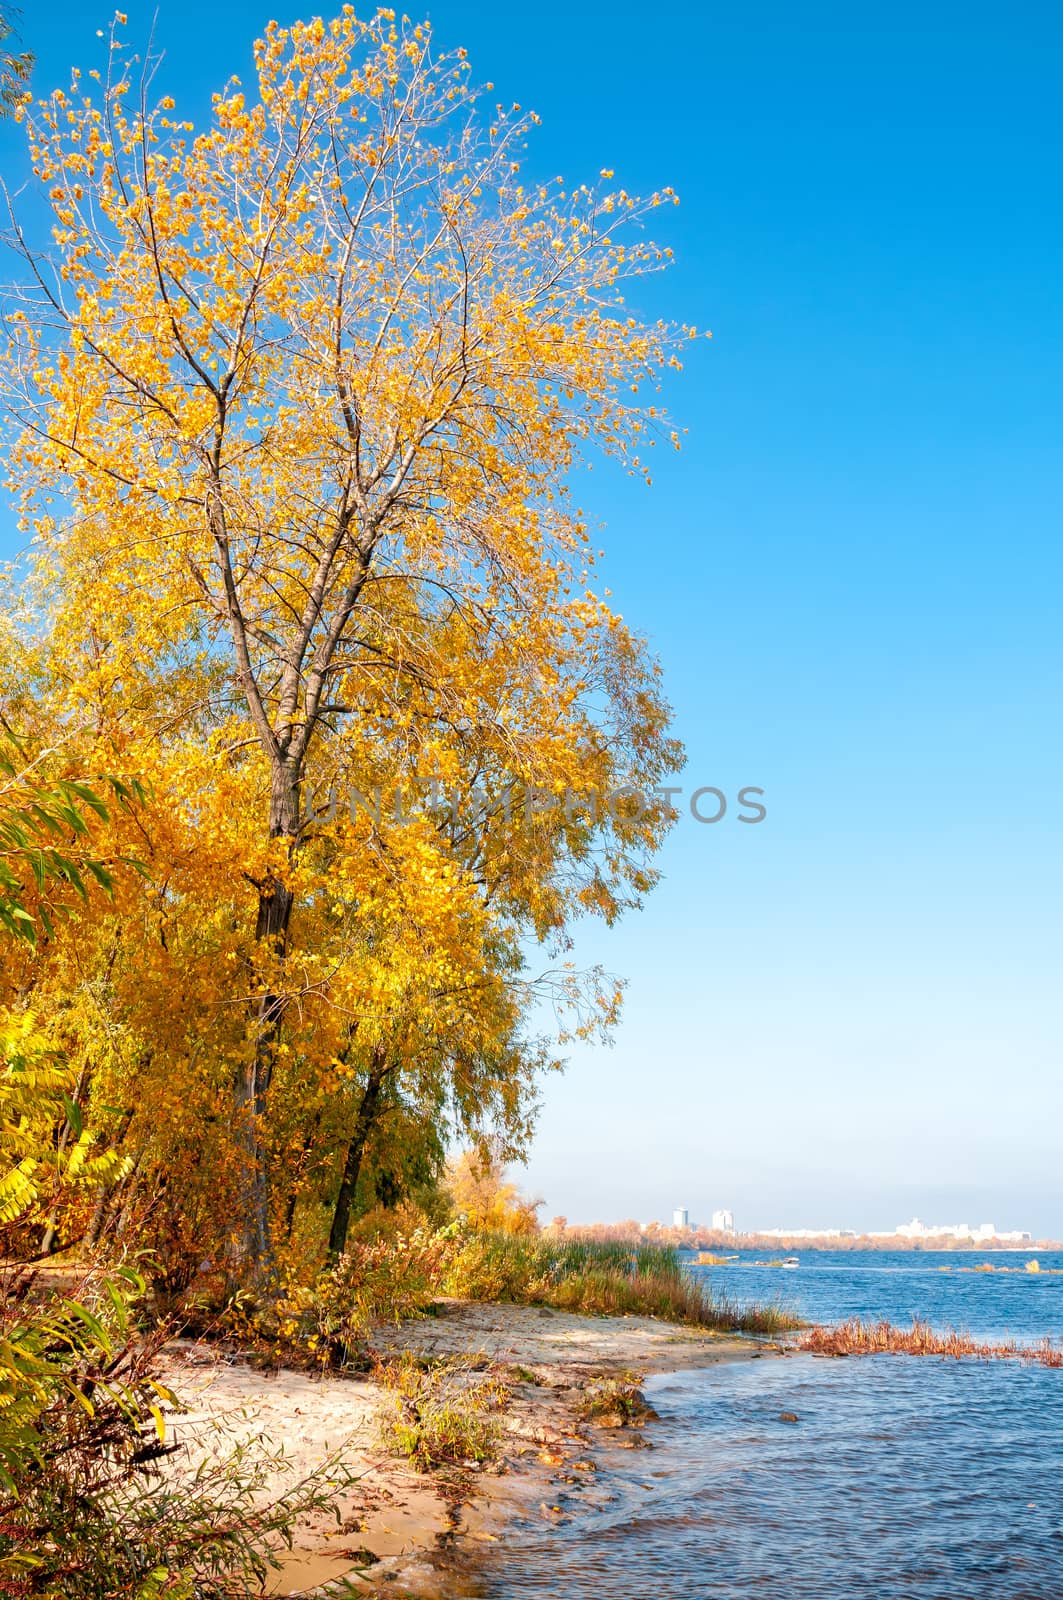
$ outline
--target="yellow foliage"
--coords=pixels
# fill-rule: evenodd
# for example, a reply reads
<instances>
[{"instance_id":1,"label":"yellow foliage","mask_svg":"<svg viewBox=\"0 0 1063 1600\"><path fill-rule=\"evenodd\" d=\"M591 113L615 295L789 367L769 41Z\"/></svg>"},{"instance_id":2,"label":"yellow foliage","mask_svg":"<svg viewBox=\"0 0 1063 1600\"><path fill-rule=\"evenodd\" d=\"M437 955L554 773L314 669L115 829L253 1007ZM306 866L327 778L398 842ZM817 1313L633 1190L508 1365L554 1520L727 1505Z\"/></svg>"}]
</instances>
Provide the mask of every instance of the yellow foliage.
<instances>
[{"instance_id":1,"label":"yellow foliage","mask_svg":"<svg viewBox=\"0 0 1063 1600\"><path fill-rule=\"evenodd\" d=\"M38 1020L31 1012L16 1016L0 1011L0 1224L8 1224L54 1200L63 1189L115 1181L128 1167L114 1151L94 1151L95 1135L83 1126L81 1111L69 1093L73 1086L69 1067L48 1044ZM57 1141L57 1129L64 1131Z\"/></svg>"},{"instance_id":2,"label":"yellow foliage","mask_svg":"<svg viewBox=\"0 0 1063 1600\"><path fill-rule=\"evenodd\" d=\"M149 815L114 814L112 848L142 858L151 883L117 885L113 916L93 911L45 962L38 983L66 1000L69 1043L93 1064L93 1100L120 1109L140 1170L190 1175L208 1205L210 1163L236 1173L237 1193L217 1191L218 1211L250 1220L240 1251L268 1252L269 1211L328 1190L357 1116L369 1061L385 1056L421 1116L474 1135L496 1126L514 1149L528 1133L535 1073L556 1062L553 1045L527 1030L534 1001L554 1001L563 1038L609 1027L620 989L558 963L539 981L525 971L529 937L564 955L570 923L587 912L611 921L654 883L651 861L671 818L654 789L679 763L653 659L592 585L595 557L566 477L583 450L606 451L639 473L662 414L640 405L688 333L638 322L623 305L625 283L666 256L630 226L672 192L637 201L603 174L592 186L522 183L517 154L534 118L477 105L464 53L436 54L427 28L345 9L336 19L269 28L255 46L255 86L226 85L198 130L168 103L142 108L118 47L108 82L26 102L21 111L34 172L53 216L51 277L32 268L0 374L8 404L24 425L13 456L24 525L34 535L36 600L49 629L39 668L43 716L68 730L87 761L128 773L160 799ZM627 809L607 797L633 784L648 803ZM447 815L427 799L434 783L450 800Z\"/></svg>"},{"instance_id":3,"label":"yellow foliage","mask_svg":"<svg viewBox=\"0 0 1063 1600\"><path fill-rule=\"evenodd\" d=\"M454 1207L476 1230L521 1234L537 1233L539 1228L537 1213L542 1201L532 1201L521 1195L516 1185L506 1180L504 1167L495 1153L482 1150L465 1152L448 1166L447 1187Z\"/></svg>"}]
</instances>

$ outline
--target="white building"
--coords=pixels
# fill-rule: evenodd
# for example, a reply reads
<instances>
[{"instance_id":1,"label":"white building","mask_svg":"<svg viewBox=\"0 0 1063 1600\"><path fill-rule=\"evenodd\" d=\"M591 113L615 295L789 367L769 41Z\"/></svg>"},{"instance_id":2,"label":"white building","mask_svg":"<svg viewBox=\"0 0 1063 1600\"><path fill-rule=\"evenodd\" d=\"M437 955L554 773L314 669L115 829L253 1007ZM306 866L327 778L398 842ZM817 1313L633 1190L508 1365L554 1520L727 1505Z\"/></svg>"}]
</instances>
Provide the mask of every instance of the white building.
<instances>
[{"instance_id":1,"label":"white building","mask_svg":"<svg viewBox=\"0 0 1063 1600\"><path fill-rule=\"evenodd\" d=\"M727 1209L720 1209L712 1212L712 1231L735 1233L734 1213Z\"/></svg>"},{"instance_id":2,"label":"white building","mask_svg":"<svg viewBox=\"0 0 1063 1600\"><path fill-rule=\"evenodd\" d=\"M906 1238L950 1238L958 1241L979 1243L1000 1242L1018 1243L1029 1242L1031 1236L1026 1232L1019 1230L999 1232L992 1222L984 1222L974 1229L967 1223L943 1225L927 1225L914 1217L909 1223L899 1225L894 1232L896 1236Z\"/></svg>"},{"instance_id":3,"label":"white building","mask_svg":"<svg viewBox=\"0 0 1063 1600\"><path fill-rule=\"evenodd\" d=\"M687 1209L683 1208L676 1208L673 1214L673 1227L680 1229L689 1229L689 1213Z\"/></svg>"}]
</instances>

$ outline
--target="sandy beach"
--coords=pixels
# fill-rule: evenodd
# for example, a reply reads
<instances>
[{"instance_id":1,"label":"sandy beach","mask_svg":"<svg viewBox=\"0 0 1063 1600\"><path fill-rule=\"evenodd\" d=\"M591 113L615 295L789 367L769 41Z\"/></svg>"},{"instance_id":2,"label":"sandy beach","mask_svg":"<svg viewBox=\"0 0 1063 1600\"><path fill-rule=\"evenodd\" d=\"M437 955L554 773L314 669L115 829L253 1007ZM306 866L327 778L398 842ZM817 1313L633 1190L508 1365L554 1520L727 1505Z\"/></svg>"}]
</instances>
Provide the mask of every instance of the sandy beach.
<instances>
[{"instance_id":1,"label":"sandy beach","mask_svg":"<svg viewBox=\"0 0 1063 1600\"><path fill-rule=\"evenodd\" d=\"M356 1482L336 1495L336 1514L304 1518L268 1592L279 1595L303 1594L341 1578L370 1594L384 1581L390 1593L439 1594L442 1574L458 1555L467 1564L477 1541L497 1539L504 1527L507 1504L539 1500L545 1517L553 1515L551 1488L596 1469L594 1453L602 1431L578 1419L575 1405L589 1382L599 1375L677 1371L755 1357L778 1345L684 1328L647 1318L581 1316L538 1307L445 1301L431 1317L376 1331L373 1344L383 1356L407 1350L424 1357L474 1356L503 1370L511 1396L499 1417L503 1434L500 1458L488 1468L441 1474L419 1474L380 1445L379 1422L390 1397L370 1378L255 1370L239 1353L178 1341L168 1348L164 1376L189 1409L173 1421L174 1437L185 1442L184 1464L238 1442L283 1452L283 1462L270 1474L269 1493L275 1496L338 1454ZM624 1429L633 1444L642 1441L634 1429ZM611 1445L627 1442L610 1430ZM221 1427L204 1437L203 1425Z\"/></svg>"}]
</instances>

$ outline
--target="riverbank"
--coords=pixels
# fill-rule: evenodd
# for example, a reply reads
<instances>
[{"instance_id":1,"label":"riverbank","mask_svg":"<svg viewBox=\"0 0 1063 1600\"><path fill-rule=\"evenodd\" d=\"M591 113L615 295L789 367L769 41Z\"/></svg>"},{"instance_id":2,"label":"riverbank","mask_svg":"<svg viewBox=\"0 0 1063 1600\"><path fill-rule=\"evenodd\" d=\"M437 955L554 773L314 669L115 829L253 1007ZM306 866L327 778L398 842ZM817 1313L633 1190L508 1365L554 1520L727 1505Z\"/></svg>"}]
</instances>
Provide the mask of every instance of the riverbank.
<instances>
[{"instance_id":1,"label":"riverbank","mask_svg":"<svg viewBox=\"0 0 1063 1600\"><path fill-rule=\"evenodd\" d=\"M172 1426L188 1460L203 1452L202 1427L220 1424L215 1445L244 1444L253 1452L283 1449L283 1460L270 1469L266 1491L274 1497L339 1453L353 1482L336 1495L336 1518L318 1515L302 1520L269 1593L294 1596L343 1579L355 1591L373 1592L384 1582L389 1594L437 1595L447 1567L466 1563L477 1542L497 1540L510 1506L540 1503L544 1518L558 1517L561 1486L595 1473L598 1442L608 1437L614 1446L641 1443L638 1414L628 1418L605 1407L595 1420L584 1416L601 1380L619 1380L621 1375L670 1373L759 1357L779 1344L676 1326L652 1318L587 1316L540 1307L447 1300L431 1316L378 1331L373 1344L384 1359L406 1352L429 1361L467 1358L497 1374L508 1396L498 1413L500 1449L491 1465L420 1474L380 1444L380 1426L394 1401L380 1383L368 1377L257 1370L240 1352L178 1341L168 1349L163 1376L189 1408Z\"/></svg>"}]
</instances>

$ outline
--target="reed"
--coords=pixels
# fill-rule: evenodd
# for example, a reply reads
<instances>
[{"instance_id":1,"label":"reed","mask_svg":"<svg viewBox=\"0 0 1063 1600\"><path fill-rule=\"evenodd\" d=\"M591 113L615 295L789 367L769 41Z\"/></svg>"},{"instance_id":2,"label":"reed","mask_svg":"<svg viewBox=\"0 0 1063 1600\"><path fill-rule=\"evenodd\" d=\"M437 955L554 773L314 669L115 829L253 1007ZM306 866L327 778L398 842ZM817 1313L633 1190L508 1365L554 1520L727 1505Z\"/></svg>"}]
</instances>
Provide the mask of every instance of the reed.
<instances>
[{"instance_id":1,"label":"reed","mask_svg":"<svg viewBox=\"0 0 1063 1600\"><path fill-rule=\"evenodd\" d=\"M705 1329L775 1335L800 1325L778 1305L768 1304L745 1308L714 1292L684 1269L676 1250L669 1246L628 1244L622 1241L563 1240L502 1233L476 1233L468 1239L451 1265L446 1286L450 1293L472 1299L544 1304L562 1310L614 1315L645 1315Z\"/></svg>"},{"instance_id":2,"label":"reed","mask_svg":"<svg viewBox=\"0 0 1063 1600\"><path fill-rule=\"evenodd\" d=\"M1046 1338L1036 1345L1023 1345L1014 1341L996 1342L979 1341L953 1328L937 1332L926 1321L914 1318L910 1327L899 1327L886 1320L867 1322L854 1318L835 1326L816 1326L808 1330L797 1348L816 1354L836 1356L888 1354L984 1359L1015 1359L1063 1369L1063 1349Z\"/></svg>"}]
</instances>

